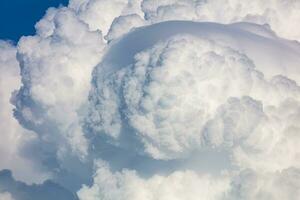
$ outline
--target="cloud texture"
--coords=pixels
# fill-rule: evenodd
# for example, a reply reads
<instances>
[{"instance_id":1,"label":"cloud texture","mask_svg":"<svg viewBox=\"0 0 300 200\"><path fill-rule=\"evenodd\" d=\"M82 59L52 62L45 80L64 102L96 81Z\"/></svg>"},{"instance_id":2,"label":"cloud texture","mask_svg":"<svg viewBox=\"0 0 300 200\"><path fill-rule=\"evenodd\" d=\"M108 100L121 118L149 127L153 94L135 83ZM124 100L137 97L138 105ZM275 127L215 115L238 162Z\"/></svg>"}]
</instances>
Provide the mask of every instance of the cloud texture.
<instances>
[{"instance_id":1,"label":"cloud texture","mask_svg":"<svg viewBox=\"0 0 300 200\"><path fill-rule=\"evenodd\" d=\"M176 20L180 19L198 21L211 21L223 23L230 23L243 21L246 22L251 22L259 24L269 24L276 33L286 38L299 40L300 32L294 29L300 16L299 12L300 6L300 1L284 0L278 0L264 1L256 0L244 2L236 0L210 0L206 1L182 0L164 0L160 1L154 0L144 0L142 3L142 8L147 19L156 22L170 20Z\"/></svg>"},{"instance_id":2,"label":"cloud texture","mask_svg":"<svg viewBox=\"0 0 300 200\"><path fill-rule=\"evenodd\" d=\"M48 177L47 172L43 171L41 167L32 162L30 159L26 158L22 154L22 147L27 143L35 141L36 137L35 133L25 129L21 126L13 116L13 106L10 102L12 97L11 98L11 94L20 87L19 69L19 65L16 56L16 48L9 43L8 42L0 41L0 113L1 118L0 123L1 131L0 152L1 159L0 164L0 169L9 169L13 170L16 178L30 183L35 182L40 182Z\"/></svg>"},{"instance_id":3,"label":"cloud texture","mask_svg":"<svg viewBox=\"0 0 300 200\"><path fill-rule=\"evenodd\" d=\"M0 200L51 199L54 193L57 199L104 200L180 200L279 199L296 200L300 195L300 151L298 147L300 140L300 67L300 32L295 28L300 18L300 3L292 0L253 1L219 0L196 1L188 0L70 0L68 7L50 8L45 15L36 25L36 35L22 37L16 46L5 41L0 41L0 127L1 131L0 156Z\"/></svg>"}]
</instances>

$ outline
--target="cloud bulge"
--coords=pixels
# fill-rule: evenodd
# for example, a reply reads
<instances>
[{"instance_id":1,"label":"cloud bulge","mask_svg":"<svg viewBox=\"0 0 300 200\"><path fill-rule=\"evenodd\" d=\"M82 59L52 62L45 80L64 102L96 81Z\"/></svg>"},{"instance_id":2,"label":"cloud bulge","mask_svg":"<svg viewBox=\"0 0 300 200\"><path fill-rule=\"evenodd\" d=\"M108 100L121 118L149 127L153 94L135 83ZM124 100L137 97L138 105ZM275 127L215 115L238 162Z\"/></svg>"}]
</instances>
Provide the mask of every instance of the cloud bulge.
<instances>
[{"instance_id":1,"label":"cloud bulge","mask_svg":"<svg viewBox=\"0 0 300 200\"><path fill-rule=\"evenodd\" d=\"M49 198L55 190L61 199L99 200L153 199L164 200L182 200L205 199L209 200L246 199L297 199L300 188L299 176L300 162L297 145L300 141L299 127L300 107L300 73L299 69L300 55L299 32L293 27L300 16L299 4L295 1L273 0L267 3L259 1L244 2L223 0L219 1L210 0L206 1L174 0L163 1L145 0L70 0L68 7L50 8L45 15L36 25L36 35L21 38L16 46L4 41L0 43L1 95L0 124L3 141L0 148L2 174L0 178L0 198L20 200L27 199ZM287 14L285 7L291 8Z\"/></svg>"}]
</instances>

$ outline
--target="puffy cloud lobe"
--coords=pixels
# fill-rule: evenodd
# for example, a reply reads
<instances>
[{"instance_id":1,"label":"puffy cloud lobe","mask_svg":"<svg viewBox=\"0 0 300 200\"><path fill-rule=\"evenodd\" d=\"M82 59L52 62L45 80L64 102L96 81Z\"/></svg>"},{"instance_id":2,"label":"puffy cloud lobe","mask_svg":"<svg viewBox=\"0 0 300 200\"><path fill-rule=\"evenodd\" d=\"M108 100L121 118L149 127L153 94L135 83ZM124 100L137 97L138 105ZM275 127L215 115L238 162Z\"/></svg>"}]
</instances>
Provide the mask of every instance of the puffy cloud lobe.
<instances>
[{"instance_id":1,"label":"puffy cloud lobe","mask_svg":"<svg viewBox=\"0 0 300 200\"><path fill-rule=\"evenodd\" d=\"M257 0L246 3L234 0L222 0L221 2L216 0L204 1L182 0L164 0L160 1L154 0L116 0L112 1L102 0L92 0L88 1L78 0L71 0L69 6L69 7L75 10L82 20L88 24L91 30L100 30L105 34L107 34L113 21L119 17L136 14L142 17L145 15L146 22L150 24L170 20L181 20L208 21L221 23L246 22L251 22L261 24L270 24L271 28L282 37L299 40L300 33L292 28L297 26L297 22L300 16L298 11L300 8L299 2L291 0L286 1L282 0L273 0L269 2L264 2ZM129 24L128 20L122 25ZM135 24L135 28L139 26L139 24Z\"/></svg>"},{"instance_id":2,"label":"puffy cloud lobe","mask_svg":"<svg viewBox=\"0 0 300 200\"><path fill-rule=\"evenodd\" d=\"M145 25L146 22L138 15L137 14L133 14L131 15L121 16L117 18L115 18L111 25L111 26L108 33L105 37L105 39L109 42L113 40L115 40L119 38L130 31L134 28L139 27L143 25Z\"/></svg>"},{"instance_id":3,"label":"puffy cloud lobe","mask_svg":"<svg viewBox=\"0 0 300 200\"><path fill-rule=\"evenodd\" d=\"M91 70L100 59L103 46L100 32L90 32L87 26L77 18L73 11L65 8L58 10L50 10L45 18L37 26L39 35L31 37L23 37L18 45L18 59L21 64L22 81L23 85L16 97L17 116L22 123L39 132L53 138L55 143L60 141L54 137L61 137L67 139L74 151L79 151L82 155L86 154L86 144L84 139L80 130L79 119L77 114L88 93ZM46 133L50 125L50 132Z\"/></svg>"},{"instance_id":4,"label":"puffy cloud lobe","mask_svg":"<svg viewBox=\"0 0 300 200\"><path fill-rule=\"evenodd\" d=\"M293 166L299 168L300 164L298 158L300 153L296 147L300 139L299 130L299 126L297 122L299 119L299 100L291 99L285 99L278 107L266 106L265 113L266 117L259 123L254 131L247 139L244 143L243 148L237 147L234 151L234 156L238 165L245 169L250 167L262 171L269 171L267 170L275 171L284 169Z\"/></svg>"},{"instance_id":5,"label":"puffy cloud lobe","mask_svg":"<svg viewBox=\"0 0 300 200\"><path fill-rule=\"evenodd\" d=\"M77 193L80 199L85 200L104 199L102 200L116 199L120 200L125 199L143 199L148 200L157 199L161 200L178 199L199 199L216 200L242 199L249 200L256 199L263 200L272 199L276 200L283 199L297 199L299 195L300 182L299 181L299 169L291 167L281 171L264 173L248 169L240 172L235 175L226 173L218 177L200 174L194 171L176 171L168 175L155 175L149 178L143 178L137 175L135 171L125 170L113 173L105 163L99 162L97 164L98 168L94 177L94 184L90 187L85 186Z\"/></svg>"},{"instance_id":6,"label":"puffy cloud lobe","mask_svg":"<svg viewBox=\"0 0 300 200\"><path fill-rule=\"evenodd\" d=\"M200 23L188 21L170 21L168 22L160 23L138 29L129 34L127 34L115 44L112 44L108 51L107 55L102 61L104 64L104 70L115 70L115 68L121 68L134 62L134 55L152 46L160 40L165 40L177 34L187 34L194 35L217 41L224 46L229 46L235 49L239 49L241 53L246 54L249 59L253 61L258 69L262 72L267 79L269 79L276 75L281 75L289 77L298 82L300 81L298 76L299 70L297 63L300 62L299 55L300 44L296 42L284 40L274 36L270 30L265 26L261 26L248 23L241 23L229 25L222 25L214 23ZM263 54L256 50L257 48L265 50ZM136 41L142 41L146 41L137 43ZM283 53L282 49L286 49ZM108 68L112 65L111 69Z\"/></svg>"},{"instance_id":7,"label":"puffy cloud lobe","mask_svg":"<svg viewBox=\"0 0 300 200\"><path fill-rule=\"evenodd\" d=\"M120 16L124 16L133 14L137 14L143 16L140 8L141 0L93 0L89 1L75 0L70 0L69 7L74 9L78 14L81 19L88 24L91 30L101 30L105 35L108 31L114 19Z\"/></svg>"},{"instance_id":8,"label":"puffy cloud lobe","mask_svg":"<svg viewBox=\"0 0 300 200\"><path fill-rule=\"evenodd\" d=\"M19 122L25 127L37 133L37 138L34 142L26 143L23 152L32 159L44 167L55 180L72 190L77 190L83 182L87 183L90 178L90 162L87 158L88 154L88 143L84 136L81 126L81 118L84 108L84 104L87 99L90 86L91 73L94 66L100 61L104 47L101 33L98 31L90 31L87 24L81 21L72 9L66 8L60 8L58 9L50 9L44 19L37 24L37 35L21 38L18 44L17 51L17 57L20 64L22 80L22 86L15 94L12 102L16 106L15 115Z\"/></svg>"},{"instance_id":9,"label":"puffy cloud lobe","mask_svg":"<svg viewBox=\"0 0 300 200\"><path fill-rule=\"evenodd\" d=\"M201 2L189 0L165 0L161 1L149 0L144 0L141 5L146 19L155 22L153 23L158 22L172 20L190 20L197 19L196 16L195 9L199 3L200 4L202 3Z\"/></svg>"},{"instance_id":10,"label":"puffy cloud lobe","mask_svg":"<svg viewBox=\"0 0 300 200\"><path fill-rule=\"evenodd\" d=\"M298 199L300 190L300 173L299 168L289 168L280 172L268 173L263 174L259 172L255 172L251 170L245 170L238 176L234 178L231 184L232 188L228 194L227 199L243 199L248 200L257 199L261 200L274 199L274 200L287 199L295 200Z\"/></svg>"},{"instance_id":11,"label":"puffy cloud lobe","mask_svg":"<svg viewBox=\"0 0 300 200\"><path fill-rule=\"evenodd\" d=\"M18 64L15 58L16 49L6 43L0 44L1 89L0 126L6 133L0 148L1 161L0 168L11 168L18 179L29 182L40 182L47 177L41 167L46 167L54 180L73 191L77 190L81 184L87 184L78 193L81 199L220 199L295 199L299 190L299 153L297 146L300 142L298 122L299 118L299 76L300 50L299 43L282 39L276 36L299 40L299 32L294 28L299 18L299 2L290 0L254 1L243 3L233 0L210 1L166 0L161 1L151 0L71 0L68 8L49 9L43 19L36 25L37 35L22 38L17 47L23 86L13 95L12 100L16 107L15 115L21 124L35 133L22 129L12 117L9 101L12 91L19 87ZM50 191L64 191L59 195L63 198L77 199L70 192L51 182L31 186L15 181L11 182L33 192L23 196L5 183L6 190L3 198L25 199L34 197L41 198L35 188L46 190L45 194L51 197ZM208 156L231 158L218 164L220 172L212 175L212 170L203 171L200 165L209 165ZM244 22L227 25L209 23L167 22L133 30L134 28L168 20L214 21L223 23ZM98 163L95 167L94 185L90 185L94 157L106 159L109 164ZM89 112L85 113L92 68L100 62L93 72L92 85L89 97ZM103 44L101 31L109 43L105 56L102 60ZM127 159L136 162L131 165L121 161ZM146 168L154 168L149 175ZM171 169L157 170L158 166ZM19 156L20 148L25 155ZM229 170L225 174L220 171L224 169ZM83 117L86 123L82 127Z\"/></svg>"},{"instance_id":12,"label":"puffy cloud lobe","mask_svg":"<svg viewBox=\"0 0 300 200\"><path fill-rule=\"evenodd\" d=\"M107 200L124 200L129 199L136 200L140 199L147 200L173 200L188 199L192 200L201 198L204 199L220 199L224 196L226 191L229 187L229 181L226 176L217 178L206 175L197 174L197 172L191 171L177 171L166 176L160 175L156 175L148 179L145 179L139 176L135 171L125 170L119 172L113 173L105 163L97 163L98 167L94 179L94 185L91 187L84 186L78 193L79 198L85 200L94 200L98 199Z\"/></svg>"},{"instance_id":13,"label":"puffy cloud lobe","mask_svg":"<svg viewBox=\"0 0 300 200\"><path fill-rule=\"evenodd\" d=\"M26 146L37 141L36 133L25 129L21 126L13 116L13 106L10 102L13 92L19 88L21 84L19 65L16 58L17 49L11 44L0 40L0 120L1 139L0 144L0 171L0 197L1 200L19 200L52 199L51 195L55 195L57 199L76 199L75 196L65 189L49 181L47 183L43 183L46 179L50 178L50 173L38 162L25 155L24 150ZM9 169L13 172L8 171L2 169ZM12 172L14 173L14 177L12 177Z\"/></svg>"},{"instance_id":14,"label":"puffy cloud lobe","mask_svg":"<svg viewBox=\"0 0 300 200\"><path fill-rule=\"evenodd\" d=\"M10 193L4 192L5 193L0 193L0 199L3 200L14 200L11 195Z\"/></svg>"},{"instance_id":15,"label":"puffy cloud lobe","mask_svg":"<svg viewBox=\"0 0 300 200\"><path fill-rule=\"evenodd\" d=\"M165 41L156 43L151 47L135 54L133 62L122 66L122 62L111 60L109 54L103 59L103 63L99 65L94 74L95 80L90 99L91 104L90 113L87 119L87 124L97 134L108 134L116 144L122 146L123 139L122 135L133 134L143 144L145 149L141 149L155 159L170 159L186 157L195 150L208 147L224 147L231 148L236 145L244 147L249 146L255 149L260 147L250 141L261 138L262 133L270 137L281 138L281 133L273 132L272 114L267 112L267 108L279 109L280 104L291 98L297 100L299 96L299 87L297 83L283 76L274 76L270 81L263 76L271 77L263 66L253 64L262 57L252 56L252 60L244 54L233 49L237 46L228 47L227 39L221 41L205 39L207 33L203 36L195 31L194 36L187 35L170 37ZM122 48L124 39L110 49ZM136 31L132 32L133 38L138 34L146 33L145 29L140 32ZM244 52L251 54L251 48ZM283 127L290 126L284 122Z\"/></svg>"},{"instance_id":16,"label":"puffy cloud lobe","mask_svg":"<svg viewBox=\"0 0 300 200\"><path fill-rule=\"evenodd\" d=\"M229 23L243 21L248 22L252 22L260 24L270 24L273 30L281 36L286 38L300 40L300 32L293 28L296 27L300 17L299 11L300 7L300 2L291 0L272 0L267 2L265 1L256 0L248 2L243 2L236 0L212 0L204 1L182 0L165 0L161 1L153 0L144 0L142 3L142 8L147 19L156 22L171 20L183 20L206 21L210 21L222 23Z\"/></svg>"},{"instance_id":17,"label":"puffy cloud lobe","mask_svg":"<svg viewBox=\"0 0 300 200\"><path fill-rule=\"evenodd\" d=\"M128 119L130 125L145 144L145 151L150 154L155 158L162 158L166 159L180 156L181 154L185 154L197 146L201 146L201 130L205 123L213 114L218 106L230 96L238 96L243 95L243 91L247 91L249 87L247 84L251 78L251 74L245 74L252 68L251 64L247 64L247 60L243 62L244 57L229 49L218 47L208 41L202 41L196 38L193 38L187 37L172 39L165 43L157 46L150 50L136 55L136 62L132 68L124 72L121 70L120 74L124 73L124 79L114 81L122 85L116 87L109 90L114 91L122 90L123 97L116 97L115 103L119 102L118 109L123 106L121 112L115 119L123 119L122 114ZM104 128L104 132L114 134L111 130L116 126L121 127L121 124L115 124L107 120L111 119L103 116L103 124L111 124L113 127ZM236 71L236 76L242 81L234 80L240 84L229 83L229 81L234 79L232 71ZM214 94L207 94L207 90L214 90ZM113 111L109 106L105 112ZM117 74L115 77L120 79L121 75ZM110 81L116 78L109 77ZM109 102L114 99L108 99ZM113 85L108 82L109 86Z\"/></svg>"},{"instance_id":18,"label":"puffy cloud lobe","mask_svg":"<svg viewBox=\"0 0 300 200\"><path fill-rule=\"evenodd\" d=\"M8 42L0 41L0 111L0 128L1 132L0 151L0 169L4 169L9 168L13 171L17 179L31 183L34 182L40 182L47 178L48 176L47 172L43 171L38 165L22 155L22 147L27 143L35 140L35 133L34 133L21 127L13 116L13 106L10 102L11 97L13 92L19 88L21 83L19 72L19 64L16 58L16 48Z\"/></svg>"},{"instance_id":19,"label":"puffy cloud lobe","mask_svg":"<svg viewBox=\"0 0 300 200\"><path fill-rule=\"evenodd\" d=\"M298 126L299 94L298 75L291 73L298 65L296 61L286 67L286 76L276 74L263 64L278 56L277 52L254 54L253 50L261 44L269 49L278 42L289 50L291 43L283 40L266 31L265 27L258 27L251 24L234 24L225 29L221 28L222 38L216 37L216 29L197 29L198 31L181 32L168 35L164 28L172 23L164 23L135 30L112 45L94 72L93 86L90 95L90 112L86 120L88 130L99 136L108 135L107 142L139 154L147 153L151 158L164 160L190 158L208 149L218 152L223 151L231 157L230 163L235 167L227 169L227 175L219 176L225 178L220 191L218 186L213 186L214 191L204 186L204 191L212 191L206 196L190 190L194 186L181 187L180 183L192 173L193 182L206 182L206 186L210 185L205 177L197 175L201 169L193 169L184 171L179 168L170 173L159 176L155 174L149 177L140 177L140 171L128 170L113 172L105 165L96 166L98 170L95 176L93 185L83 187L78 194L81 199L152 199L199 199L245 199L296 198L295 192L299 187L299 183L288 174L297 177L299 166L299 153L295 145L299 142ZM139 39L139 35L148 38L148 44L144 46L137 43L136 48L132 47L125 55L123 50L132 38ZM236 43L230 34L234 35L237 27L246 37L240 35ZM253 34L257 40L252 40L252 45L248 45L247 38ZM273 41L262 44L260 38L267 38ZM172 27L181 27L181 22L173 22L178 26L169 26L168 31ZM160 185L158 189L150 185L155 180L160 180L153 185ZM152 40L147 37L148 33L154 37L162 37ZM180 196L180 194L196 194L191 196ZM160 30L160 35L155 35L156 30ZM277 64L276 68L280 71L281 66ZM131 190L139 186L143 189ZM165 194L177 194L172 197ZM204 157L200 162L207 162ZM204 174L210 177L210 172ZM292 48L298 50L297 45Z\"/></svg>"}]
</instances>

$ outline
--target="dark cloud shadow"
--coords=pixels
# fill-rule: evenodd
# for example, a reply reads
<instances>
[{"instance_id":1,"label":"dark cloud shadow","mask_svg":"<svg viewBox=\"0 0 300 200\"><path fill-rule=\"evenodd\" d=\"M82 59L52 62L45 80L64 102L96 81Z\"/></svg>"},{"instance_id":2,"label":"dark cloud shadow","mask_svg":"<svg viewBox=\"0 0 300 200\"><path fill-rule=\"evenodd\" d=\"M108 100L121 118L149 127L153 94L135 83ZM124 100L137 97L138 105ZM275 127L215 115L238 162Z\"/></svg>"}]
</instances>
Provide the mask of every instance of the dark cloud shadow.
<instances>
[{"instance_id":1,"label":"dark cloud shadow","mask_svg":"<svg viewBox=\"0 0 300 200\"><path fill-rule=\"evenodd\" d=\"M46 181L42 184L38 184L28 185L22 182L18 181L15 180L12 175L11 171L7 170L3 170L1 171L0 172L0 192L6 192L10 193L15 200L78 200L78 198L76 194L74 194L68 190L56 183L51 181Z\"/></svg>"}]
</instances>

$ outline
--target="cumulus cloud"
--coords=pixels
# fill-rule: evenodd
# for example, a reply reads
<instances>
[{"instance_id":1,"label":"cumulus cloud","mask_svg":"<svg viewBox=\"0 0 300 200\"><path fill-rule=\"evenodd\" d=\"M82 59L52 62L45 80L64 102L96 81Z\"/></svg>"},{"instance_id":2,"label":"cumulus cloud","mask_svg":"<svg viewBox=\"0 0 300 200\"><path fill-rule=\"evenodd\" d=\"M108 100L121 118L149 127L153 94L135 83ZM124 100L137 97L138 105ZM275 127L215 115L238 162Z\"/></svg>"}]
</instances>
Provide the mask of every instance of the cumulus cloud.
<instances>
[{"instance_id":1,"label":"cumulus cloud","mask_svg":"<svg viewBox=\"0 0 300 200\"><path fill-rule=\"evenodd\" d=\"M280 172L268 173L262 174L264 173L256 172L250 170L246 170L242 172L239 176L233 178L232 183L231 181L232 189L228 194L227 199L242 199L249 200L256 199L263 200L272 199L276 200L283 199L289 199L294 200L298 199L300 190L300 184L299 180L300 173L299 168L288 168Z\"/></svg>"},{"instance_id":2,"label":"cumulus cloud","mask_svg":"<svg viewBox=\"0 0 300 200\"><path fill-rule=\"evenodd\" d=\"M242 171L236 175L223 174L222 176L216 177L210 176L206 174L198 174L197 172L188 170L184 171L179 170L167 175L155 175L149 178L140 177L135 171L128 170L124 170L120 172L112 173L106 163L98 162L97 165L98 168L94 177L94 185L91 187L84 186L78 193L80 199L88 200L101 199L106 200L141 199L150 200L155 199L162 200L187 199L191 200L196 199L219 200L240 199L251 200L256 199L263 200L272 199L276 200L283 199L298 199L300 183L299 180L299 169L293 168L286 169L280 172L268 173L257 172L249 169Z\"/></svg>"},{"instance_id":3,"label":"cumulus cloud","mask_svg":"<svg viewBox=\"0 0 300 200\"><path fill-rule=\"evenodd\" d=\"M156 22L171 20L183 20L206 21L210 21L222 23L230 23L242 21L260 24L269 24L275 32L281 36L286 38L300 40L300 32L293 27L297 27L297 23L300 18L299 10L300 8L300 2L291 0L277 0L265 1L255 0L247 2L243 2L236 0L212 0L204 1L182 0L165 0L161 1L153 0L144 0L142 3L142 8L147 19Z\"/></svg>"},{"instance_id":4,"label":"cumulus cloud","mask_svg":"<svg viewBox=\"0 0 300 200\"><path fill-rule=\"evenodd\" d=\"M105 37L105 39L109 42L117 39L123 35L129 32L134 28L139 27L146 24L146 23L139 15L135 14L130 14L132 15L121 16L117 18L114 19L110 27L109 31Z\"/></svg>"},{"instance_id":5,"label":"cumulus cloud","mask_svg":"<svg viewBox=\"0 0 300 200\"><path fill-rule=\"evenodd\" d=\"M122 134L133 134L144 145L146 153L157 159L169 159L181 157L207 145L218 146L226 143L231 146L252 135L259 123L269 116L264 112L263 106L276 106L288 98L298 98L299 87L296 83L283 76L275 76L270 81L263 76L272 77L265 68L254 64L261 58L253 54L251 58L233 49L237 45L224 46L231 38L223 38L220 45L219 40L204 39L211 33L222 31L224 36L229 29L218 29L217 25L213 24L213 30L207 31L203 35L190 31L195 36L185 35L171 37L162 42L154 43L165 36L161 33L153 39L154 46L139 52L133 52L141 47L134 48L128 58L120 58L122 62L110 59L110 53L115 56L122 52L124 43L130 42L132 38L145 37L149 31L154 36L157 26L152 26L142 30L133 32L111 48L111 52L109 52L95 71L94 76L95 82L91 95L91 112L87 120L87 125L96 133L108 135L122 145ZM180 27L186 24L179 22L170 25ZM271 100L267 92L271 92L277 101ZM240 36L239 44L247 43L244 38ZM200 26L199 31L206 26L201 24L192 24L196 27ZM251 55L252 47L246 47L245 51ZM124 62L122 60L131 62L121 66ZM171 26L166 23L158 26ZM267 54L264 59L269 59ZM278 65L278 70L283 67ZM290 74L288 69L285 74ZM209 93L210 89L214 93Z\"/></svg>"},{"instance_id":6,"label":"cumulus cloud","mask_svg":"<svg viewBox=\"0 0 300 200\"><path fill-rule=\"evenodd\" d=\"M7 168L13 172L6 170L0 172L0 198L20 200L26 199L75 199L88 200L98 199L111 200L140 199L144 200L205 199L225 200L230 199L297 199L300 190L299 175L300 166L298 145L300 141L299 129L300 93L300 43L300 32L295 28L300 18L299 2L291 0L281 0L241 2L234 0L210 0L204 1L182 0L70 0L68 7L50 8L45 15L36 25L36 35L21 38L16 47L7 42L0 42L0 125L1 131L0 152L0 170Z\"/></svg>"},{"instance_id":7,"label":"cumulus cloud","mask_svg":"<svg viewBox=\"0 0 300 200\"><path fill-rule=\"evenodd\" d=\"M101 53L103 46L101 36L99 32L90 32L86 24L78 20L74 12L67 9L61 9L59 10L49 10L47 16L37 24L38 31L38 35L30 37L25 37L20 40L18 46L18 59L20 63L22 78L22 86L15 98L16 114L19 120L26 126L48 137L54 138L53 142L56 143L66 139L74 151L79 151L83 156L86 152L86 144L81 132L77 112L80 112L80 107L85 100L88 92L91 70L101 57Z\"/></svg>"},{"instance_id":8,"label":"cumulus cloud","mask_svg":"<svg viewBox=\"0 0 300 200\"><path fill-rule=\"evenodd\" d=\"M120 16L124 16L133 14L137 14L141 16L143 15L140 8L141 0L92 0L88 1L78 0L70 0L69 7L74 9L78 14L80 19L81 19L88 24L91 30L101 30L105 34L107 33L114 19Z\"/></svg>"},{"instance_id":9,"label":"cumulus cloud","mask_svg":"<svg viewBox=\"0 0 300 200\"><path fill-rule=\"evenodd\" d=\"M109 168L105 163L99 162L97 164L98 169L94 178L94 185L90 188L84 186L78 193L80 199L89 200L103 199L104 200L125 200L129 199L136 200L140 199L147 200L175 200L188 199L192 200L201 198L206 199L218 199L222 198L229 187L229 182L225 175L222 177L211 177L207 175L202 175L192 171L177 171L167 176L160 175L156 175L148 179L145 179L139 176L135 171L125 170L120 172L112 173Z\"/></svg>"},{"instance_id":10,"label":"cumulus cloud","mask_svg":"<svg viewBox=\"0 0 300 200\"><path fill-rule=\"evenodd\" d=\"M14 173L17 179L25 181L30 183L35 182L40 182L48 177L47 173L38 166L28 158L25 158L22 154L22 146L26 143L31 142L35 140L35 133L32 132L23 128L19 124L13 116L13 106L10 102L12 95L12 93L20 87L21 78L19 74L19 65L16 58L16 49L13 45L8 42L0 41L0 113L0 128L1 132L0 149L0 169L11 169Z\"/></svg>"},{"instance_id":11,"label":"cumulus cloud","mask_svg":"<svg viewBox=\"0 0 300 200\"><path fill-rule=\"evenodd\" d=\"M14 200L11 195L10 193L4 192L5 193L0 193L0 199L3 200Z\"/></svg>"},{"instance_id":12,"label":"cumulus cloud","mask_svg":"<svg viewBox=\"0 0 300 200\"><path fill-rule=\"evenodd\" d=\"M260 182L273 182L279 171L294 167L296 171L299 167L298 159L299 153L294 145L299 141L297 128L299 95L298 76L292 72L297 71L299 50L298 44L278 38L262 26L258 27L251 24L236 24L227 26L210 23L195 23L179 22L167 22L142 28L132 32L113 44L93 73L93 85L90 95L90 110L86 120L87 129L107 142L119 147L157 160L192 159L198 154L209 149L213 152L224 151L230 158L232 168L226 169L231 188L223 186L224 191L214 193L210 196L201 196L208 199L236 198L228 195L241 195L249 199L257 198L262 199L272 195L277 186L266 188L266 192L252 195L254 188L248 188L244 171L250 168ZM85 187L78 193L81 199L100 198L104 199L141 198L157 198L166 199L171 198L156 194L157 189L150 189L145 186L147 195L142 197L140 193L131 192L116 183L118 188L106 193L106 186L97 174L92 187ZM289 53L291 65L276 62L271 71L268 66L279 54L278 47L285 47ZM189 187L183 189L179 187L174 188L165 181L162 185L174 193L190 194ZM138 178L141 172L132 171L137 174L134 180L139 180L143 186L155 179L155 174L150 178ZM147 37L147 42L128 48L132 41ZM102 178L109 174L118 177L120 172L111 173L99 167ZM235 186L234 170L242 180L241 186ZM288 190L282 195L289 195L289 189L294 190L298 187L297 183L291 187L286 183ZM256 53L258 46L271 51ZM193 197L182 196L181 199L200 198L195 194ZM206 180L195 175L194 182ZM120 193L130 195L125 197L113 196ZM170 175L162 175L162 180L168 180ZM191 173L197 173L200 169L193 169ZM172 181L180 184L181 178ZM122 172L120 177L127 177L126 173ZM181 169L176 169L173 173L180 173ZM130 185L130 181L119 181L124 183ZM207 162L205 156L200 162ZM247 191L238 190L245 187ZM249 44L249 38L253 39Z\"/></svg>"},{"instance_id":13,"label":"cumulus cloud","mask_svg":"<svg viewBox=\"0 0 300 200\"><path fill-rule=\"evenodd\" d=\"M79 19L74 10L67 8L60 8L58 9L50 9L42 20L36 24L37 31L37 35L20 38L17 48L17 57L20 65L22 80L22 85L14 95L12 102L15 106L14 113L19 122L26 128L35 132L38 138L37 140L31 143L27 143L25 148L24 153L45 167L50 174L60 182L68 185L68 188L74 189L79 187L82 181L86 182L89 178L91 172L87 172L90 165L87 160L88 144L83 134L80 122L85 102L87 99L90 86L91 73L94 66L100 61L104 46L102 38L101 32L97 31L90 31L88 25Z\"/></svg>"},{"instance_id":14,"label":"cumulus cloud","mask_svg":"<svg viewBox=\"0 0 300 200\"><path fill-rule=\"evenodd\" d=\"M135 62L132 67L129 64L127 70L121 69L114 74L103 81L97 84L99 92L92 94L98 99L100 111L96 110L95 115L100 114L99 120L93 123L103 125L95 128L102 129L104 133L111 134L113 138L118 138L121 133L123 119L128 119L128 125L133 129L132 133L138 135L145 146L145 151L155 158L169 158L177 157L190 151L195 147L201 146L202 141L201 134L201 129L215 111L218 106L226 99L231 96L243 95L241 91L249 89L247 87L251 75L245 74L246 78L242 79L243 71L246 72L252 68L251 64L247 65L244 57L233 51L217 46L210 42L187 36L180 38L173 38L164 43L159 44L152 49L140 53L135 56ZM231 72L236 70L238 74L243 82L226 86L223 85L233 78ZM208 89L212 89L216 92L213 94L206 94ZM237 60L245 61L245 65L235 61ZM113 92L121 90L120 94ZM116 106L106 106L113 103ZM236 60L229 59L237 56ZM233 70L232 66L237 66ZM92 106L93 108L97 106L97 104Z\"/></svg>"},{"instance_id":15,"label":"cumulus cloud","mask_svg":"<svg viewBox=\"0 0 300 200\"><path fill-rule=\"evenodd\" d=\"M58 184L48 180L40 184L33 184L29 185L19 181L16 181L9 170L2 170L0 173L0 199L3 200L41 200L39 199L47 200L51 200L55 199L62 200L77 200L76 196L66 189Z\"/></svg>"}]
</instances>

